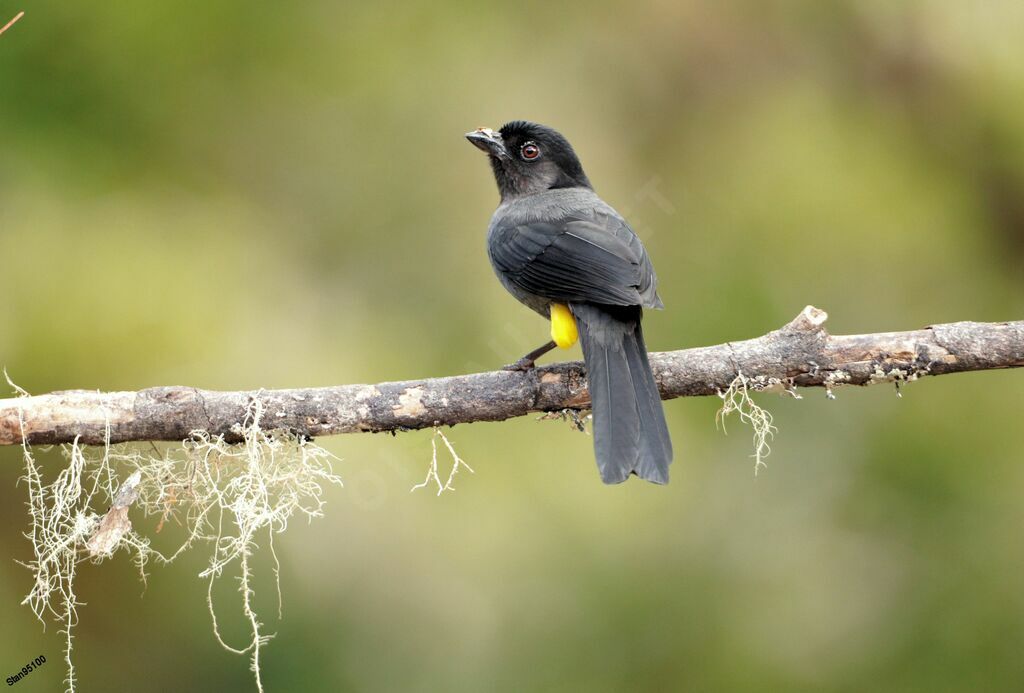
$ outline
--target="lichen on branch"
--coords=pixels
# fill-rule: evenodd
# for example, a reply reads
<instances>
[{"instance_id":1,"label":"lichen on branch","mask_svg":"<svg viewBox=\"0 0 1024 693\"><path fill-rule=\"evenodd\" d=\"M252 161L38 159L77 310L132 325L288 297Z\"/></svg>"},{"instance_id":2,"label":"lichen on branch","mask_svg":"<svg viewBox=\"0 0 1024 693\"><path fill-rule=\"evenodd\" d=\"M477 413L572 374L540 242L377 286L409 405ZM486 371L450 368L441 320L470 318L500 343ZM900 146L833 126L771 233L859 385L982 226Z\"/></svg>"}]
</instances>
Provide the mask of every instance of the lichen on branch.
<instances>
[{"instance_id":1,"label":"lichen on branch","mask_svg":"<svg viewBox=\"0 0 1024 693\"><path fill-rule=\"evenodd\" d=\"M231 431L237 445L203 431L194 431L184 443L162 450L110 444L109 438L101 448L87 449L78 439L62 449L69 462L52 482L46 483L29 445L22 446L29 499L30 531L34 559L25 565L33 574L32 588L24 601L44 623L50 618L58 622L65 637L66 683L68 691L74 691L73 636L80 604L75 589L77 566L83 561L101 562L123 549L133 555L143 582L150 559L167 564L190 549L207 549L209 565L198 576L208 580L207 604L216 641L232 652L249 655L258 690L262 691L260 656L262 647L269 639L254 608L251 559L257 548L256 535L266 532L268 549L278 566L273 540L296 514L311 519L322 515L324 487L342 482L331 468L332 455L309 440L263 429L262 401L253 397L244 417ZM227 644L221 636L212 596L214 583L231 570L238 575L242 614L250 628L250 640L239 648ZM128 509L138 507L144 516L158 518L157 533L171 517L184 527L185 539L171 554L160 553L132 526ZM278 616L282 612L278 585Z\"/></svg>"}]
</instances>

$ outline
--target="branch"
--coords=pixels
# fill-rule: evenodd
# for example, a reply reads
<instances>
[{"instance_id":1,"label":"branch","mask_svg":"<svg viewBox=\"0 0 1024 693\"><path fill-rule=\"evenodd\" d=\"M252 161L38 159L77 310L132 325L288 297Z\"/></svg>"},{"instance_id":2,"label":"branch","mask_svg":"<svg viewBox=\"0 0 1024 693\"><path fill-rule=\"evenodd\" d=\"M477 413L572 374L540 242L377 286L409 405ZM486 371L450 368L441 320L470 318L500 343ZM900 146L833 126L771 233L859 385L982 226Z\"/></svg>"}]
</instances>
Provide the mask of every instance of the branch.
<instances>
[{"instance_id":1,"label":"branch","mask_svg":"<svg viewBox=\"0 0 1024 693\"><path fill-rule=\"evenodd\" d=\"M233 441L241 440L240 428L253 398L262 400L265 429L285 429L309 438L344 433L397 431L480 421L499 421L529 413L588 408L585 366L580 362L565 362L524 372L500 371L372 385L346 385L322 388L223 392L177 386L157 387L135 392L71 391L0 400L0 445L22 444L23 433L28 444L80 443L103 444L108 438L111 443L134 441L182 441L200 430ZM788 325L755 339L649 355L663 398L710 395L725 391L740 372L759 390L786 389L912 381L921 376L1024 366L1024 321L997 323L958 322L905 332L832 336L823 328L827 313L809 305Z\"/></svg>"},{"instance_id":2,"label":"branch","mask_svg":"<svg viewBox=\"0 0 1024 693\"><path fill-rule=\"evenodd\" d=\"M6 31L12 26L20 19L24 16L25 12L21 11L12 19L5 25L0 29L0 34L2 34Z\"/></svg>"}]
</instances>

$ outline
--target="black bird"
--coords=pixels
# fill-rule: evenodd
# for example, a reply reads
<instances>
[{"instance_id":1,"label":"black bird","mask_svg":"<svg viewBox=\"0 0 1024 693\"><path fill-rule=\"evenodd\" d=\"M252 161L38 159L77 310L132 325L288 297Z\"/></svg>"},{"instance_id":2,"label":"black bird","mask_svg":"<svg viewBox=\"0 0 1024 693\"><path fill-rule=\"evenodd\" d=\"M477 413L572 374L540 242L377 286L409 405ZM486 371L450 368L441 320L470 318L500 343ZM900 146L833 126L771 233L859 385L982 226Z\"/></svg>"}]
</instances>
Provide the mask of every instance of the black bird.
<instances>
[{"instance_id":1,"label":"black bird","mask_svg":"<svg viewBox=\"0 0 1024 693\"><path fill-rule=\"evenodd\" d=\"M649 364L641 327L642 308L662 308L653 267L639 238L619 214L596 195L572 147L562 135L549 127L526 121L512 121L496 132L484 127L465 135L468 140L487 154L502 198L489 226L487 241L490 260L501 283L519 301L552 321L552 341L529 353L509 368L532 369L535 359L557 345L571 347L578 327L592 403L595 454L602 480L608 484L624 482L631 473L658 484L668 483L672 447L656 382Z\"/></svg>"}]
</instances>

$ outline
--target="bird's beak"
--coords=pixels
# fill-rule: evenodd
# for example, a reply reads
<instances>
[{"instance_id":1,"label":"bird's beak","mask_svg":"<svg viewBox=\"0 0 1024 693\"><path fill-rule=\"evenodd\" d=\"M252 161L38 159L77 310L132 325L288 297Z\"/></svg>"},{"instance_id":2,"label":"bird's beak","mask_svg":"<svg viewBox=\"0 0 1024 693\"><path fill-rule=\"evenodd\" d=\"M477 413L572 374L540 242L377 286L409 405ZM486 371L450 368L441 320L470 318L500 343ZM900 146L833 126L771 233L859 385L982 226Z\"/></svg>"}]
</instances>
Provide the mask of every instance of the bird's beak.
<instances>
[{"instance_id":1,"label":"bird's beak","mask_svg":"<svg viewBox=\"0 0 1024 693\"><path fill-rule=\"evenodd\" d=\"M506 149L501 134L485 127L482 127L465 134L466 139L475 146L493 157L502 158L506 156Z\"/></svg>"}]
</instances>

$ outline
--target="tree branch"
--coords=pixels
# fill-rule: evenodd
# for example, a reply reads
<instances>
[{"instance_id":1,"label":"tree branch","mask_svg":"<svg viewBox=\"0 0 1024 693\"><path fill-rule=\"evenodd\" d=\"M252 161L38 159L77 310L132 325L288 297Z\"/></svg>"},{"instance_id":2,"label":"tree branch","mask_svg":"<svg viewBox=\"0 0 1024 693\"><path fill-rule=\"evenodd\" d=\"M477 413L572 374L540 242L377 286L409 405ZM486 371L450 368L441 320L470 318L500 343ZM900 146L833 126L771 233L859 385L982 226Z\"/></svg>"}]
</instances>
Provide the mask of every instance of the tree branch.
<instances>
[{"instance_id":1,"label":"tree branch","mask_svg":"<svg viewBox=\"0 0 1024 693\"><path fill-rule=\"evenodd\" d=\"M0 34L3 34L5 32L19 20L25 15L24 11L21 11L12 19L3 26L0 30Z\"/></svg>"},{"instance_id":2,"label":"tree branch","mask_svg":"<svg viewBox=\"0 0 1024 693\"><path fill-rule=\"evenodd\" d=\"M198 429L236 441L253 397L262 400L265 429L285 429L310 438L343 433L396 431L479 421L498 421L531 413L588 408L589 400L583 363L567 361L524 372L500 371L372 385L346 385L324 388L222 392L177 386L152 388L136 392L71 391L0 400L0 445L22 444L23 434L29 444L70 443L103 444L109 435L109 442L186 440ZM926 375L1024 366L1024 321L997 323L958 322L905 332L832 336L823 328L827 313L809 305L788 325L755 339L649 355L663 398L710 395L726 390L740 372L758 389L769 390L910 381Z\"/></svg>"}]
</instances>

